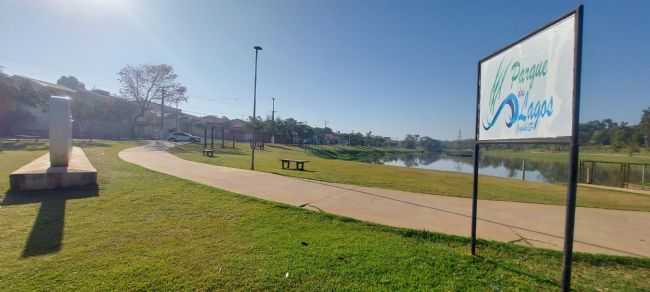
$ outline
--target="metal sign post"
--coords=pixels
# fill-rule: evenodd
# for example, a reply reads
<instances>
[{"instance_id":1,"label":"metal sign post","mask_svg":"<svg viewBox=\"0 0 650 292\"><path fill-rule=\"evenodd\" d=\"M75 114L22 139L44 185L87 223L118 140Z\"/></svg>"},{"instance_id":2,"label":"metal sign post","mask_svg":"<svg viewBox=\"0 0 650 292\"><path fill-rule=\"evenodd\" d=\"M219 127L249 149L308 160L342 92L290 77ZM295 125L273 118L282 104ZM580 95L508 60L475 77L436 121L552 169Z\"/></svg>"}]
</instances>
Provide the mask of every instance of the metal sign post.
<instances>
[{"instance_id":1,"label":"metal sign post","mask_svg":"<svg viewBox=\"0 0 650 292\"><path fill-rule=\"evenodd\" d=\"M576 39L574 58L575 56L574 77L573 108L574 110L572 124L572 134L570 148L570 157L569 180L567 194L564 253L562 280L562 291L569 291L571 278L575 217L577 184L579 151L579 118L580 96L582 47L583 11L583 7L581 4L576 11L575 31L576 35Z\"/></svg>"},{"instance_id":2,"label":"metal sign post","mask_svg":"<svg viewBox=\"0 0 650 292\"><path fill-rule=\"evenodd\" d=\"M579 141L579 119L581 72L583 17L583 5L576 9L479 61L478 66L476 115L471 230L471 255L477 255L476 242L478 187L478 177L481 144L566 144L570 145L569 178L567 192L565 234L562 279L562 291L569 291L571 278L578 171ZM558 50L557 56L572 55L565 43L573 41L573 65L571 73L566 66L571 59L547 60L541 61L546 56L526 52L526 47L546 46L552 50ZM544 87L534 93L543 96L529 96L535 80L552 73L557 73L555 87L550 89ZM501 86L506 79L511 82L508 90L512 91L514 86L520 90L504 97ZM483 72L487 78L494 76L493 84L485 84L485 88L481 87L483 65L491 72ZM535 60L535 64L522 68L527 64L505 59L518 57L527 61ZM481 120L481 107L489 109L488 120ZM556 85L570 78L569 74L573 75L570 93L567 84ZM510 119L498 119L504 108L510 113ZM564 104L558 103L558 99L567 99L570 95L571 101ZM567 123L571 124L570 133L566 128ZM480 104L485 98L490 104ZM570 28L574 33L571 40ZM501 59L497 64L493 59ZM568 25L573 21L573 28ZM487 132L494 126L493 131Z\"/></svg>"}]
</instances>

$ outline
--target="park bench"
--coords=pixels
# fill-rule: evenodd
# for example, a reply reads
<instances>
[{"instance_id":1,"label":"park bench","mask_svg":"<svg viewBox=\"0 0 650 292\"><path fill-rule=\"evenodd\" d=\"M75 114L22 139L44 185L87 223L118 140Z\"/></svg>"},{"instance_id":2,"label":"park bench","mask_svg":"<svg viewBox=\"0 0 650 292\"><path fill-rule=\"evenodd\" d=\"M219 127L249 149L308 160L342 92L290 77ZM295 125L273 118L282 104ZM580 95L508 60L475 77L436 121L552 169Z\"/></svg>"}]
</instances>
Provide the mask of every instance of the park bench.
<instances>
[{"instance_id":1,"label":"park bench","mask_svg":"<svg viewBox=\"0 0 650 292\"><path fill-rule=\"evenodd\" d=\"M214 154L215 150L213 149L204 148L202 152L203 156L214 157Z\"/></svg>"},{"instance_id":2,"label":"park bench","mask_svg":"<svg viewBox=\"0 0 650 292\"><path fill-rule=\"evenodd\" d=\"M307 163L310 161L303 160L283 159L281 159L282 165L282 169L289 169L292 161L295 165L295 169L297 170L304 171L304 167L305 163Z\"/></svg>"}]
</instances>

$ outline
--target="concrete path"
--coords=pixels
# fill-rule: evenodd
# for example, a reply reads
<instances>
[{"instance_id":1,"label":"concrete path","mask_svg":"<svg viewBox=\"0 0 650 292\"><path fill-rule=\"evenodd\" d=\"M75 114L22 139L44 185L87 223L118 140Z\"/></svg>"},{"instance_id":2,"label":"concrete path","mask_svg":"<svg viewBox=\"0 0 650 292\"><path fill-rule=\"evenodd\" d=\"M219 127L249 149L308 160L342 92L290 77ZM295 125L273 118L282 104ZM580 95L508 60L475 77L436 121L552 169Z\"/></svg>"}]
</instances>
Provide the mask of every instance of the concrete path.
<instances>
[{"instance_id":1,"label":"concrete path","mask_svg":"<svg viewBox=\"0 0 650 292\"><path fill-rule=\"evenodd\" d=\"M121 159L152 170L241 194L263 199L386 225L424 230L470 237L471 199L440 196L314 181L288 177L267 173L218 166L184 160L166 152L166 144L155 143L125 150L118 154ZM563 246L565 208L561 206L479 200L477 234L481 238L515 243L523 245L561 250ZM589 208L577 208L576 218L575 251L633 256L650 257L650 212L619 211Z\"/></svg>"}]
</instances>

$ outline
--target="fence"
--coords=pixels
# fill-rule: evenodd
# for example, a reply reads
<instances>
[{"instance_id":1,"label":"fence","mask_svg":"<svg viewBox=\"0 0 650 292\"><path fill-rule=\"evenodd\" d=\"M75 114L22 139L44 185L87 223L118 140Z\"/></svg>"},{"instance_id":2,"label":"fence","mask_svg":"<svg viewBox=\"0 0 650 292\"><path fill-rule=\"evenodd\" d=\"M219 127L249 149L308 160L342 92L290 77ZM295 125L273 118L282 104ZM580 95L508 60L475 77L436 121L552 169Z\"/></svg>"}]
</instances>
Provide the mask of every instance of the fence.
<instances>
[{"instance_id":1,"label":"fence","mask_svg":"<svg viewBox=\"0 0 650 292\"><path fill-rule=\"evenodd\" d=\"M650 164L644 163L638 163L626 162L628 163L588 160L582 160L579 165L580 177L580 181L587 184L593 184L614 186L624 188L630 188L641 189L650 188Z\"/></svg>"}]
</instances>

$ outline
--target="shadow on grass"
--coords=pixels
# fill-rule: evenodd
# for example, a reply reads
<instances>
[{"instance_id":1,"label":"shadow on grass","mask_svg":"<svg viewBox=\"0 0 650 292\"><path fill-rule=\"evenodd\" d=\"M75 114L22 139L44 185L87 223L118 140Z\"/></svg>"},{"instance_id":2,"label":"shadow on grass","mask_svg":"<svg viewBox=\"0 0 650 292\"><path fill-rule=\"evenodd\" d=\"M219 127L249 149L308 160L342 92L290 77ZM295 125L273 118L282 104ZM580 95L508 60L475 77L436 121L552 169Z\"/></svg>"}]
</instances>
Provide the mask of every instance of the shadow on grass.
<instances>
[{"instance_id":1,"label":"shadow on grass","mask_svg":"<svg viewBox=\"0 0 650 292\"><path fill-rule=\"evenodd\" d=\"M29 236L21 256L27 257L43 255L58 252L61 248L61 244L63 236L66 200L79 199L98 196L99 192L97 186L90 187L62 190L54 190L40 191L22 192L10 190L6 193L4 199L0 204L4 206L32 204L40 203L40 208Z\"/></svg>"},{"instance_id":2,"label":"shadow on grass","mask_svg":"<svg viewBox=\"0 0 650 292\"><path fill-rule=\"evenodd\" d=\"M109 147L113 146L107 143L89 140L85 140L87 141L74 141L74 145L76 146L83 147Z\"/></svg>"},{"instance_id":3,"label":"shadow on grass","mask_svg":"<svg viewBox=\"0 0 650 292\"><path fill-rule=\"evenodd\" d=\"M178 145L168 150L171 153L176 153L181 154L190 153L197 153L201 154L203 150L203 145L192 144L194 145ZM234 148L230 147L223 148L219 145L215 145L214 149L215 151L215 155L225 154L228 155L248 155L238 148ZM163 146L160 150L166 150ZM210 145L207 146L210 148Z\"/></svg>"},{"instance_id":4,"label":"shadow on grass","mask_svg":"<svg viewBox=\"0 0 650 292\"><path fill-rule=\"evenodd\" d=\"M550 285L555 287L560 288L561 284L556 280L551 279L541 275L537 275L526 271L522 269L514 267L505 263L479 256L476 257L497 267L508 271L518 275L526 277L538 283Z\"/></svg>"},{"instance_id":5,"label":"shadow on grass","mask_svg":"<svg viewBox=\"0 0 650 292\"><path fill-rule=\"evenodd\" d=\"M319 172L315 170L311 170L307 169L301 170L293 168L286 168L282 169L277 169L277 171L273 173L282 174L282 172L287 171L301 173L315 173Z\"/></svg>"},{"instance_id":6,"label":"shadow on grass","mask_svg":"<svg viewBox=\"0 0 650 292\"><path fill-rule=\"evenodd\" d=\"M237 148L233 149L234 148L224 148L216 147L217 151L216 154L220 154L237 155L247 155L247 153L245 153L241 150ZM259 150L258 151L259 153Z\"/></svg>"},{"instance_id":7,"label":"shadow on grass","mask_svg":"<svg viewBox=\"0 0 650 292\"><path fill-rule=\"evenodd\" d=\"M295 151L296 150L291 148L291 147L279 144L266 144L265 147L274 148L285 150L291 151Z\"/></svg>"},{"instance_id":8,"label":"shadow on grass","mask_svg":"<svg viewBox=\"0 0 650 292\"><path fill-rule=\"evenodd\" d=\"M14 151L18 150L29 151L39 151L48 149L47 142L23 141L0 141L0 151Z\"/></svg>"}]
</instances>

